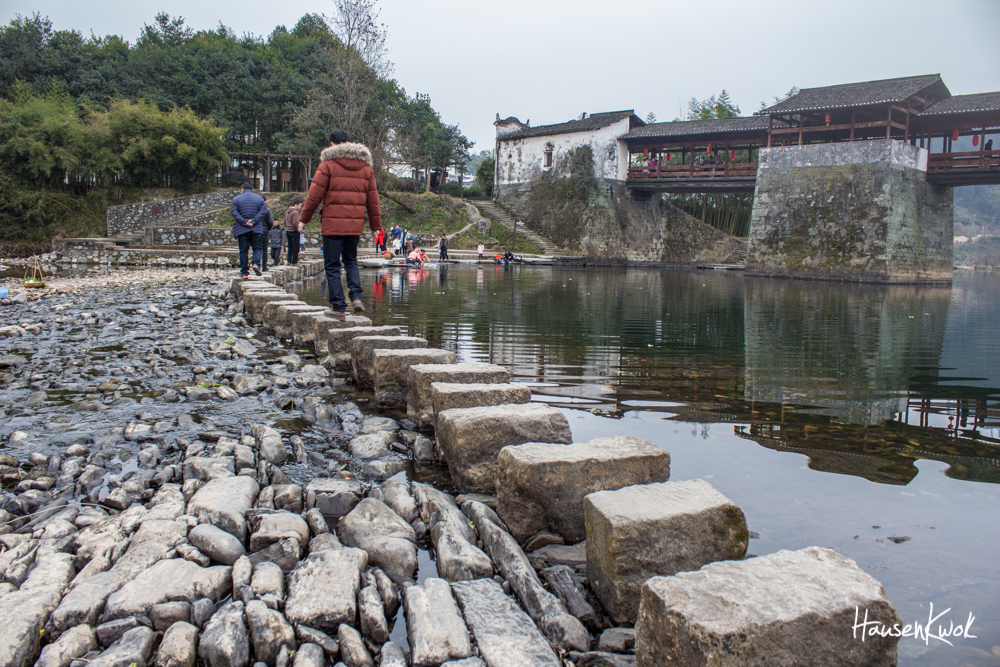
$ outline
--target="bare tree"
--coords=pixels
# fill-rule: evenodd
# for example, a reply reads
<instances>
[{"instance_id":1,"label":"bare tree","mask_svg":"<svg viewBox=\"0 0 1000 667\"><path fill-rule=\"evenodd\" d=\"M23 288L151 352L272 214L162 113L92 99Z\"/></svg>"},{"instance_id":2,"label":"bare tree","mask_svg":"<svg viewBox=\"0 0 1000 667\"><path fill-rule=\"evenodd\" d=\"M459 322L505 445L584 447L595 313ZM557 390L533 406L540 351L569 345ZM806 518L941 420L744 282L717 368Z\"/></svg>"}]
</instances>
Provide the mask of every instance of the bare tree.
<instances>
[{"instance_id":1,"label":"bare tree","mask_svg":"<svg viewBox=\"0 0 1000 667\"><path fill-rule=\"evenodd\" d=\"M392 73L393 63L388 60L388 50L386 45L387 33L385 24L379 22L380 10L376 7L378 0L332 0L337 13L332 17L324 16L334 33L349 50L353 50L367 67L383 78L387 77Z\"/></svg>"}]
</instances>

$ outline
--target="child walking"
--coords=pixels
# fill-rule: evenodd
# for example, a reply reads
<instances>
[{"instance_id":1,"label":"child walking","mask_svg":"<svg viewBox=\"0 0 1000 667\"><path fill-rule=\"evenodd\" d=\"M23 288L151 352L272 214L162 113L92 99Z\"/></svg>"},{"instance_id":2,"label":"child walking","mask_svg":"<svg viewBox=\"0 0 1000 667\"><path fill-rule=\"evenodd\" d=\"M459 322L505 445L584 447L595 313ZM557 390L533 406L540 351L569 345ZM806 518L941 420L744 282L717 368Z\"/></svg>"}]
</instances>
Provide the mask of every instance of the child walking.
<instances>
[{"instance_id":1,"label":"child walking","mask_svg":"<svg viewBox=\"0 0 1000 667\"><path fill-rule=\"evenodd\" d=\"M282 225L274 225L269 232L270 254L272 261L272 266L277 266L281 264L281 254L284 246L286 234Z\"/></svg>"}]
</instances>

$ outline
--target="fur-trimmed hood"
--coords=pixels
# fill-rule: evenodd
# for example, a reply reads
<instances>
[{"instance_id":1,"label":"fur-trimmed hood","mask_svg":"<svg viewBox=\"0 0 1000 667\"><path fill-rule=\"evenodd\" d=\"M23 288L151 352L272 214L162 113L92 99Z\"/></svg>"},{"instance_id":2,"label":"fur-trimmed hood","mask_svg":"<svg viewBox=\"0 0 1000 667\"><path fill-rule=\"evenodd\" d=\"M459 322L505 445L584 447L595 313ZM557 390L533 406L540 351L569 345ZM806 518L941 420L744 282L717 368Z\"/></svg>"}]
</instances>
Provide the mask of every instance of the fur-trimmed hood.
<instances>
[{"instance_id":1,"label":"fur-trimmed hood","mask_svg":"<svg viewBox=\"0 0 1000 667\"><path fill-rule=\"evenodd\" d=\"M324 161L344 158L349 159L358 160L371 166L373 161L370 150L362 144L351 142L347 142L327 147L321 152L320 159Z\"/></svg>"}]
</instances>

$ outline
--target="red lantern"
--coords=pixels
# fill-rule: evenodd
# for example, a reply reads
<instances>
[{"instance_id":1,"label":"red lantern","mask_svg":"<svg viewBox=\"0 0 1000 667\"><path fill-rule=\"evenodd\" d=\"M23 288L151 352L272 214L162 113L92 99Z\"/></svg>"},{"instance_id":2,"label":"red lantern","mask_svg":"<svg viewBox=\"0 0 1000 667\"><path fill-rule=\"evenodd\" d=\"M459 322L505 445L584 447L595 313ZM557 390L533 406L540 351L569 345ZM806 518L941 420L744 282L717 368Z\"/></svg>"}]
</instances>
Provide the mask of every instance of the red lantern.
<instances>
[{"instance_id":1,"label":"red lantern","mask_svg":"<svg viewBox=\"0 0 1000 667\"><path fill-rule=\"evenodd\" d=\"M668 151L665 155L665 161L669 162L671 159L671 153L669 152Z\"/></svg>"},{"instance_id":2,"label":"red lantern","mask_svg":"<svg viewBox=\"0 0 1000 667\"><path fill-rule=\"evenodd\" d=\"M649 153L649 152L648 148L644 148L643 151L643 157L646 158L648 157Z\"/></svg>"},{"instance_id":3,"label":"red lantern","mask_svg":"<svg viewBox=\"0 0 1000 667\"><path fill-rule=\"evenodd\" d=\"M979 135L974 135L973 138L973 146L978 146L979 144L979 139L980 139Z\"/></svg>"},{"instance_id":4,"label":"red lantern","mask_svg":"<svg viewBox=\"0 0 1000 667\"><path fill-rule=\"evenodd\" d=\"M958 141L959 137L959 129L954 129L951 138L953 142Z\"/></svg>"},{"instance_id":5,"label":"red lantern","mask_svg":"<svg viewBox=\"0 0 1000 667\"><path fill-rule=\"evenodd\" d=\"M708 154L712 154L713 153L713 149L711 145L708 145L707 148L707 152Z\"/></svg>"},{"instance_id":6,"label":"red lantern","mask_svg":"<svg viewBox=\"0 0 1000 667\"><path fill-rule=\"evenodd\" d=\"M831 113L827 112L824 118L826 126L829 126L831 123Z\"/></svg>"},{"instance_id":7,"label":"red lantern","mask_svg":"<svg viewBox=\"0 0 1000 667\"><path fill-rule=\"evenodd\" d=\"M731 160L735 160L736 158L736 152L735 150L731 150L730 154L730 158Z\"/></svg>"}]
</instances>

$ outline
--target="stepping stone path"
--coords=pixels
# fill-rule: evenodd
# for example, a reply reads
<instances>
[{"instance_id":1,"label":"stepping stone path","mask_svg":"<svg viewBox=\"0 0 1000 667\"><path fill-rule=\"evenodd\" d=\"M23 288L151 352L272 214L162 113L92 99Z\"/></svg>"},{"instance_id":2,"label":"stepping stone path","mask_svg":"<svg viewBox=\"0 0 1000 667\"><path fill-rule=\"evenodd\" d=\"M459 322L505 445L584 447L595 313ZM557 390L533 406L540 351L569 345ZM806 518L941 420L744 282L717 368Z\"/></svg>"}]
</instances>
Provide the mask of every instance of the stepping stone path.
<instances>
[{"instance_id":1,"label":"stepping stone path","mask_svg":"<svg viewBox=\"0 0 1000 667\"><path fill-rule=\"evenodd\" d=\"M855 608L887 625L900 621L880 584L839 553L815 547L743 560L749 534L742 511L702 479L670 483L670 455L659 446L624 435L575 444L564 413L537 401L499 365L456 362L455 354L360 315L338 320L299 300L290 285L322 271L322 261L304 261L297 267L276 266L264 277L232 281L227 294L185 306L185 315L226 338L231 324L244 329L205 349L171 347L169 361L197 379L186 383L155 367L167 387L157 400L186 402L200 411L159 422L145 403L134 405L113 436L85 433L70 420L46 441L56 454L0 455L0 478L13 492L0 514L0 665L135 665L313 667L332 665L490 667L593 665L896 664L895 638L852 638ZM397 473L436 464L448 466L459 497ZM353 403L331 400L336 386L352 381L389 415L367 416ZM27 325L0 354L15 360L3 368L16 380L31 363L15 341L38 332ZM253 324L316 352L264 349ZM87 408L103 411L127 386L122 378L100 378L106 400ZM113 466L108 451L134 447L136 475ZM278 420L285 409L312 427L289 438ZM21 451L39 435L17 430L3 451ZM434 546L437 577L420 570L420 548ZM211 426L196 423L228 408L240 417ZM146 322L167 323L174 315L149 304ZM390 642L391 630L405 620L408 642Z\"/></svg>"}]
</instances>

